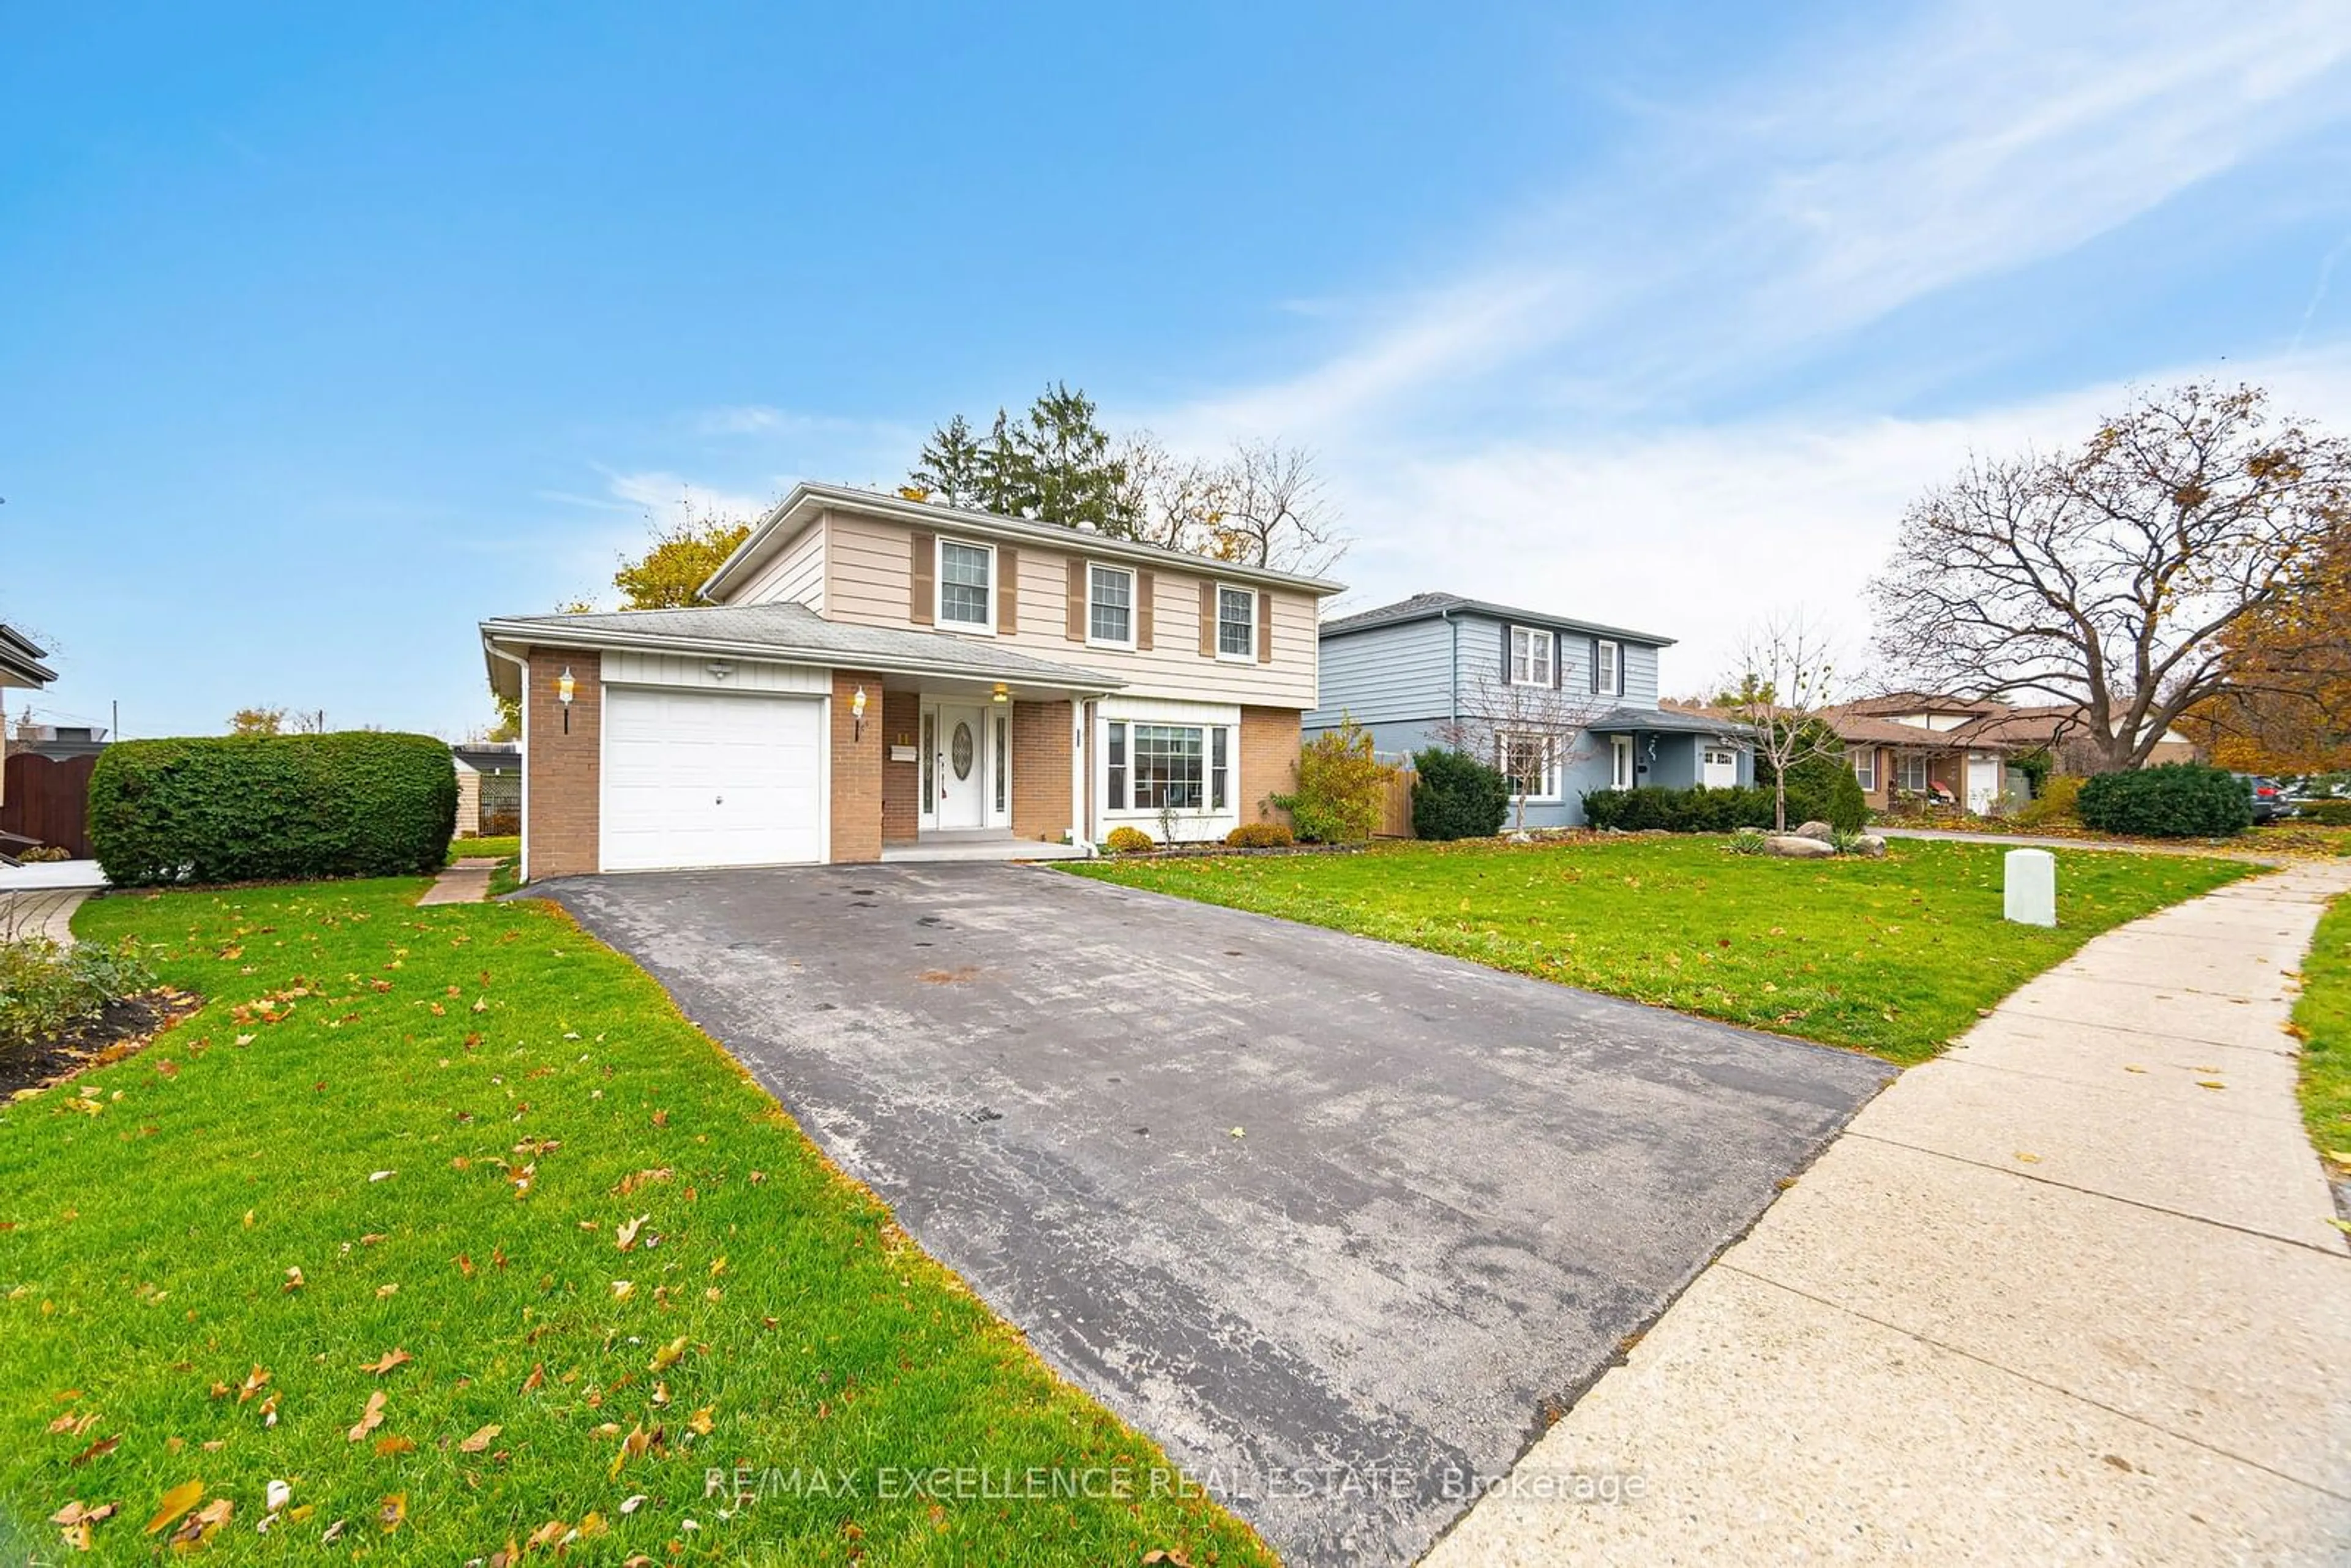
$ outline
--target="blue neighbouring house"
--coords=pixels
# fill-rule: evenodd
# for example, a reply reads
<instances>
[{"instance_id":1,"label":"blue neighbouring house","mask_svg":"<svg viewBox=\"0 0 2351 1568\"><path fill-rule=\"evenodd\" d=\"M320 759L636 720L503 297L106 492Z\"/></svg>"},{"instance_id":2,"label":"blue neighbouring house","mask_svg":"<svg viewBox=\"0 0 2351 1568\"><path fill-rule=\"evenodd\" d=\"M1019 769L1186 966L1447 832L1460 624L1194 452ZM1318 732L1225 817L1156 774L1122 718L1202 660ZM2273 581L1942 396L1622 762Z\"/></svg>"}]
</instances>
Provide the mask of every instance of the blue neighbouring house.
<instances>
[{"instance_id":1,"label":"blue neighbouring house","mask_svg":"<svg viewBox=\"0 0 2351 1568\"><path fill-rule=\"evenodd\" d=\"M1333 619L1320 625L1320 699L1301 722L1306 739L1353 719L1369 732L1382 758L1396 761L1432 745L1462 749L1492 763L1513 781L1511 821L1534 828L1581 824L1584 793L1610 788L1747 785L1755 781L1752 748L1742 727L1719 717L1659 703L1659 657L1672 638L1442 593L1422 593L1399 602Z\"/></svg>"}]
</instances>

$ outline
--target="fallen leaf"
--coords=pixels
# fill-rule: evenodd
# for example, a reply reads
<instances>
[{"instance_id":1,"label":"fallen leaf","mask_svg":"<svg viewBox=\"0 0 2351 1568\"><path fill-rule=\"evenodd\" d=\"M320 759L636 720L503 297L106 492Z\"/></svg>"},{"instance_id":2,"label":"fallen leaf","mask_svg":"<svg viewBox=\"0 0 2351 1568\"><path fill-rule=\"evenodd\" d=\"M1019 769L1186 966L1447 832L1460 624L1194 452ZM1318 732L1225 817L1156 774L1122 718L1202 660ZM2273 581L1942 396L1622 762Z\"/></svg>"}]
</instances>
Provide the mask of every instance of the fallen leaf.
<instances>
[{"instance_id":1,"label":"fallen leaf","mask_svg":"<svg viewBox=\"0 0 2351 1568\"><path fill-rule=\"evenodd\" d=\"M484 1426L469 1437L458 1443L457 1448L461 1453L476 1454L486 1451L502 1431L502 1427L494 1424Z\"/></svg>"},{"instance_id":2,"label":"fallen leaf","mask_svg":"<svg viewBox=\"0 0 2351 1568\"><path fill-rule=\"evenodd\" d=\"M377 1183L392 1178L397 1172L387 1169L372 1172L368 1178L370 1183Z\"/></svg>"},{"instance_id":3,"label":"fallen leaf","mask_svg":"<svg viewBox=\"0 0 2351 1568\"><path fill-rule=\"evenodd\" d=\"M632 1281L624 1280L611 1281L611 1290L616 1301L626 1301L634 1294L635 1287Z\"/></svg>"},{"instance_id":4,"label":"fallen leaf","mask_svg":"<svg viewBox=\"0 0 2351 1568\"><path fill-rule=\"evenodd\" d=\"M297 1266L288 1268L286 1271L286 1281L283 1290L289 1292L301 1289L306 1282L302 1270Z\"/></svg>"},{"instance_id":5,"label":"fallen leaf","mask_svg":"<svg viewBox=\"0 0 2351 1568\"><path fill-rule=\"evenodd\" d=\"M387 1533L396 1531L407 1518L407 1506L404 1492L389 1494L383 1499L377 1514L377 1520L381 1529Z\"/></svg>"},{"instance_id":6,"label":"fallen leaf","mask_svg":"<svg viewBox=\"0 0 2351 1568\"><path fill-rule=\"evenodd\" d=\"M321 1544L332 1543L342 1532L347 1523L346 1520L339 1519L329 1525L321 1536Z\"/></svg>"},{"instance_id":7,"label":"fallen leaf","mask_svg":"<svg viewBox=\"0 0 2351 1568\"><path fill-rule=\"evenodd\" d=\"M374 1452L380 1457L389 1458L413 1451L417 1446L413 1439L404 1436L392 1435L378 1439L374 1447Z\"/></svg>"},{"instance_id":8,"label":"fallen leaf","mask_svg":"<svg viewBox=\"0 0 2351 1568\"><path fill-rule=\"evenodd\" d=\"M256 1364L239 1388L237 1401L240 1405L250 1401L272 1378L269 1371Z\"/></svg>"},{"instance_id":9,"label":"fallen leaf","mask_svg":"<svg viewBox=\"0 0 2351 1568\"><path fill-rule=\"evenodd\" d=\"M647 1494L634 1494L624 1500L619 1506L619 1511L624 1516L632 1514L649 1500Z\"/></svg>"},{"instance_id":10,"label":"fallen leaf","mask_svg":"<svg viewBox=\"0 0 2351 1568\"><path fill-rule=\"evenodd\" d=\"M714 1428L714 1406L705 1406L693 1413L686 1422L687 1427L697 1435L709 1436Z\"/></svg>"},{"instance_id":11,"label":"fallen leaf","mask_svg":"<svg viewBox=\"0 0 2351 1568\"><path fill-rule=\"evenodd\" d=\"M616 1230L617 1249L625 1252L634 1245L639 1230L651 1217L641 1214L635 1218L622 1222Z\"/></svg>"},{"instance_id":12,"label":"fallen leaf","mask_svg":"<svg viewBox=\"0 0 2351 1568\"><path fill-rule=\"evenodd\" d=\"M709 1268L709 1275L715 1278L726 1271L728 1260L725 1255L721 1255L715 1259Z\"/></svg>"},{"instance_id":13,"label":"fallen leaf","mask_svg":"<svg viewBox=\"0 0 2351 1568\"><path fill-rule=\"evenodd\" d=\"M656 1352L650 1364L650 1370L656 1372L666 1371L684 1358L690 1343L689 1336L680 1335Z\"/></svg>"},{"instance_id":14,"label":"fallen leaf","mask_svg":"<svg viewBox=\"0 0 2351 1568\"><path fill-rule=\"evenodd\" d=\"M272 1479L267 1483L266 1494L267 1511L273 1513L283 1511L290 1500L291 1493L290 1484L281 1479Z\"/></svg>"},{"instance_id":15,"label":"fallen leaf","mask_svg":"<svg viewBox=\"0 0 2351 1568\"><path fill-rule=\"evenodd\" d=\"M2209 1090L2220 1091L2226 1088L2225 1082L2216 1080L2200 1080L2197 1082L2197 1086Z\"/></svg>"},{"instance_id":16,"label":"fallen leaf","mask_svg":"<svg viewBox=\"0 0 2351 1568\"><path fill-rule=\"evenodd\" d=\"M386 1399L384 1394L380 1390L371 1394L361 1418L348 1433L348 1440L354 1443L363 1440L367 1435L381 1425Z\"/></svg>"},{"instance_id":17,"label":"fallen leaf","mask_svg":"<svg viewBox=\"0 0 2351 1568\"><path fill-rule=\"evenodd\" d=\"M2026 1163L2040 1163L2041 1156L2034 1153L2020 1152L2015 1152L2014 1158L2020 1162Z\"/></svg>"},{"instance_id":18,"label":"fallen leaf","mask_svg":"<svg viewBox=\"0 0 2351 1568\"><path fill-rule=\"evenodd\" d=\"M400 1288L397 1282L388 1282L379 1287L376 1292L378 1299L385 1299L396 1294Z\"/></svg>"},{"instance_id":19,"label":"fallen leaf","mask_svg":"<svg viewBox=\"0 0 2351 1568\"><path fill-rule=\"evenodd\" d=\"M403 1349L396 1347L383 1354L378 1361L361 1365L363 1370L379 1376L383 1375L397 1367L413 1360L412 1355Z\"/></svg>"},{"instance_id":20,"label":"fallen leaf","mask_svg":"<svg viewBox=\"0 0 2351 1568\"><path fill-rule=\"evenodd\" d=\"M94 1441L89 1446L68 1461L70 1466L78 1467L94 1458L101 1458L113 1451L122 1439L120 1433Z\"/></svg>"},{"instance_id":21,"label":"fallen leaf","mask_svg":"<svg viewBox=\"0 0 2351 1568\"><path fill-rule=\"evenodd\" d=\"M145 1528L144 1533L152 1535L167 1528L195 1506L202 1497L204 1490L203 1482L200 1479L189 1480L165 1492L160 1500L157 1511Z\"/></svg>"},{"instance_id":22,"label":"fallen leaf","mask_svg":"<svg viewBox=\"0 0 2351 1568\"><path fill-rule=\"evenodd\" d=\"M520 1393L527 1394L533 1392L542 1386L545 1382L544 1363L535 1364L532 1370L521 1386Z\"/></svg>"}]
</instances>

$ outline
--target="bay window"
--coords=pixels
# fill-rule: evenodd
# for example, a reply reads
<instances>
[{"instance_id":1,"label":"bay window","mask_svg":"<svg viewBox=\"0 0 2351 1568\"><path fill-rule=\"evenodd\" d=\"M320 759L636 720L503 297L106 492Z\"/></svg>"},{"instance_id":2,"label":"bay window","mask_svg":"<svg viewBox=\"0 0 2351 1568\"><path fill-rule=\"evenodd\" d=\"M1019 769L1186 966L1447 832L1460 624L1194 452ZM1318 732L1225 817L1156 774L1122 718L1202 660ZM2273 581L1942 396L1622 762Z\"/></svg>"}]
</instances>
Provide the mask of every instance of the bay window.
<instances>
[{"instance_id":1,"label":"bay window","mask_svg":"<svg viewBox=\"0 0 2351 1568\"><path fill-rule=\"evenodd\" d=\"M1196 810L1203 801L1203 730L1197 727L1139 724L1132 725L1134 810Z\"/></svg>"}]
</instances>

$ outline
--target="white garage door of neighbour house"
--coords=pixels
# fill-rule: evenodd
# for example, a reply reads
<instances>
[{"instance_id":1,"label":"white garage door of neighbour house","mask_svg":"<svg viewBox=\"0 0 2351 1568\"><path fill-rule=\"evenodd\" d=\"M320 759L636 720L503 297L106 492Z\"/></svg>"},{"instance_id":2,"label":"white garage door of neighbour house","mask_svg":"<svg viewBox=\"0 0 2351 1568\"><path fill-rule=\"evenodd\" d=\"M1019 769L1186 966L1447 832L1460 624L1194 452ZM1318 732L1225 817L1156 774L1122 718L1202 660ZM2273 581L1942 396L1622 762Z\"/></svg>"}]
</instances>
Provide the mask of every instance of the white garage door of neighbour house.
<instances>
[{"instance_id":1,"label":"white garage door of neighbour house","mask_svg":"<svg viewBox=\"0 0 2351 1568\"><path fill-rule=\"evenodd\" d=\"M822 702L809 697L615 685L606 687L601 796L601 860L606 871L811 862L823 859Z\"/></svg>"}]
</instances>

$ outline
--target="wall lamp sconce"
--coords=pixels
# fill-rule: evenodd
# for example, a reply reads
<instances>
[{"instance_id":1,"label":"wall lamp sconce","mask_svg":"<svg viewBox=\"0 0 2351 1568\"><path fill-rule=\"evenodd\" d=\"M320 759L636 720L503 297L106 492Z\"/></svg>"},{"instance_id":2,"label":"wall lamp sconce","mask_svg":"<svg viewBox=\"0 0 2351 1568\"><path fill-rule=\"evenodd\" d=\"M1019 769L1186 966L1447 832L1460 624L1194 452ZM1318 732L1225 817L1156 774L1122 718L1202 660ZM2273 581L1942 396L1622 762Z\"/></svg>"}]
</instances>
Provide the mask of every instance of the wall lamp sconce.
<instances>
[{"instance_id":1,"label":"wall lamp sconce","mask_svg":"<svg viewBox=\"0 0 2351 1568\"><path fill-rule=\"evenodd\" d=\"M725 681L732 673L732 664L725 660L715 660L708 663L705 667L707 672L715 680Z\"/></svg>"},{"instance_id":2,"label":"wall lamp sconce","mask_svg":"<svg viewBox=\"0 0 2351 1568\"><path fill-rule=\"evenodd\" d=\"M991 698L993 704L1001 706L1009 704L1010 700L1008 685L1000 682L994 685Z\"/></svg>"},{"instance_id":3,"label":"wall lamp sconce","mask_svg":"<svg viewBox=\"0 0 2351 1568\"><path fill-rule=\"evenodd\" d=\"M575 696L576 682L571 669L567 664L557 681L557 696L561 708L564 733L569 734L570 729L569 722L571 707Z\"/></svg>"},{"instance_id":4,"label":"wall lamp sconce","mask_svg":"<svg viewBox=\"0 0 2351 1568\"><path fill-rule=\"evenodd\" d=\"M853 693L851 703L853 723L853 738L861 742L862 720L869 704L868 695L861 685Z\"/></svg>"}]
</instances>

